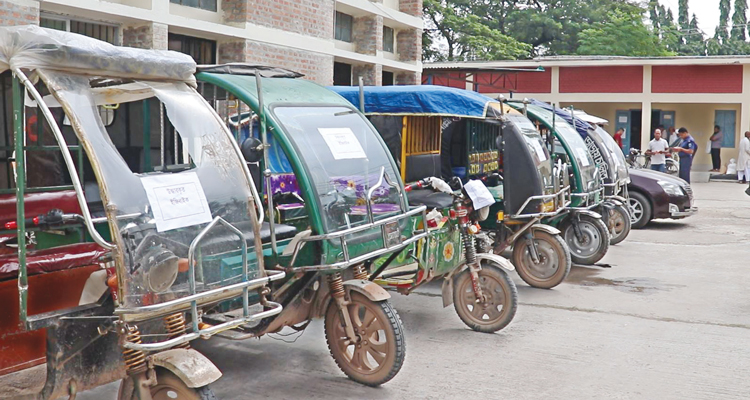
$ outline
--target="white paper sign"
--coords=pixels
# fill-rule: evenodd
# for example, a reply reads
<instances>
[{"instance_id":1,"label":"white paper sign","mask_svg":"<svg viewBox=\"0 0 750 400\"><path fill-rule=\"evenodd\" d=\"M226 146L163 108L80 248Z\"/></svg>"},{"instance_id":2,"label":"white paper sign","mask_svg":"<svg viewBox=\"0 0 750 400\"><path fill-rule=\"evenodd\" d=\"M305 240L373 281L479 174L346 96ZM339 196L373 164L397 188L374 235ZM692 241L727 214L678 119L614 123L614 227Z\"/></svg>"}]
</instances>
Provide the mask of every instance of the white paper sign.
<instances>
[{"instance_id":1,"label":"white paper sign","mask_svg":"<svg viewBox=\"0 0 750 400\"><path fill-rule=\"evenodd\" d=\"M532 140L531 143L538 157L540 162L543 162L547 160L547 157L541 144L536 140Z\"/></svg>"},{"instance_id":2,"label":"white paper sign","mask_svg":"<svg viewBox=\"0 0 750 400\"><path fill-rule=\"evenodd\" d=\"M628 117L626 116L620 116L618 120L619 120L619 123L627 123L628 121Z\"/></svg>"},{"instance_id":3,"label":"white paper sign","mask_svg":"<svg viewBox=\"0 0 750 400\"><path fill-rule=\"evenodd\" d=\"M585 148L575 148L575 149L579 156L578 158L584 167L590 165L588 157L590 156Z\"/></svg>"},{"instance_id":4,"label":"white paper sign","mask_svg":"<svg viewBox=\"0 0 750 400\"><path fill-rule=\"evenodd\" d=\"M366 155L360 143L350 128L318 128L319 133L321 134L329 148L335 160L346 159L366 158Z\"/></svg>"},{"instance_id":5,"label":"white paper sign","mask_svg":"<svg viewBox=\"0 0 750 400\"><path fill-rule=\"evenodd\" d=\"M477 180L471 180L465 184L464 188L472 201L475 210L478 210L487 206L489 206L495 203L495 200L493 195L481 181Z\"/></svg>"},{"instance_id":6,"label":"white paper sign","mask_svg":"<svg viewBox=\"0 0 750 400\"><path fill-rule=\"evenodd\" d=\"M185 173L142 177L141 182L146 192L156 223L157 231L162 232L174 229L210 222L212 218L207 200L197 174L193 172L183 172Z\"/></svg>"}]
</instances>

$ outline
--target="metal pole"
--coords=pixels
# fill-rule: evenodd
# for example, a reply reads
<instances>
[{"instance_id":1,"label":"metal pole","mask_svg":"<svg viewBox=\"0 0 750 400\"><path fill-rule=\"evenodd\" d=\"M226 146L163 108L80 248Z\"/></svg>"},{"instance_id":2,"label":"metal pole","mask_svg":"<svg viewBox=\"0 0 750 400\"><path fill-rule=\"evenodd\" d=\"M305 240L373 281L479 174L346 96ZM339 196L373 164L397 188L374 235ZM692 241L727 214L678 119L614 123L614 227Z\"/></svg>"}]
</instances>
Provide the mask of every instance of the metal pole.
<instances>
[{"instance_id":1,"label":"metal pole","mask_svg":"<svg viewBox=\"0 0 750 400\"><path fill-rule=\"evenodd\" d=\"M364 92L363 77L359 75L358 79L359 93L359 108L360 112L364 114L365 112L364 96Z\"/></svg>"},{"instance_id":2,"label":"metal pole","mask_svg":"<svg viewBox=\"0 0 750 400\"><path fill-rule=\"evenodd\" d=\"M17 217L16 221L17 225L18 260L19 268L18 280L19 300L19 319L25 328L28 316L27 312L28 284L26 258L26 240L25 235L26 231L25 222L24 196L26 187L25 161L24 146L24 122L23 101L21 93L21 89L18 76L14 76L12 83L13 109L15 144L16 196ZM40 124L41 120L36 123Z\"/></svg>"},{"instance_id":3,"label":"metal pole","mask_svg":"<svg viewBox=\"0 0 750 400\"><path fill-rule=\"evenodd\" d=\"M268 212L269 216L268 220L271 239L271 247L274 257L278 255L275 231L275 223L273 203L273 195L271 185L271 172L268 167L269 163L267 150L269 146L267 138L266 119L264 107L262 88L262 78L259 71L257 69L255 72L258 101L258 114L259 126L263 148L263 157L265 170L263 172L265 179L265 184L267 195Z\"/></svg>"}]
</instances>

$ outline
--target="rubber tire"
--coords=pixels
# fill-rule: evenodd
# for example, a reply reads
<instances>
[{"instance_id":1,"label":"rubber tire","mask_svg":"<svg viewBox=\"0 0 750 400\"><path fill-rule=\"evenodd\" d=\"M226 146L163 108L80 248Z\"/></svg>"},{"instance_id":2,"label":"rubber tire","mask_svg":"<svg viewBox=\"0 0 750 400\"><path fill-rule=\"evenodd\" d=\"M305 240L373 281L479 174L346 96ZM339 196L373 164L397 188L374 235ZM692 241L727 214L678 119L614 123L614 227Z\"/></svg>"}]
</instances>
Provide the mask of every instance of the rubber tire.
<instances>
[{"instance_id":1,"label":"rubber tire","mask_svg":"<svg viewBox=\"0 0 750 400\"><path fill-rule=\"evenodd\" d=\"M376 302L371 301L363 295L357 292L351 292L352 301L373 303L378 319L387 323L391 328L391 332L386 331L389 346L392 346L390 350L394 352L393 363L390 368L383 369L370 376L363 375L351 368L349 362L339 357L343 356L337 352L331 344L331 334L334 317L341 318L337 316L339 309L334 300L330 302L326 312L324 324L324 329L326 341L331 355L339 368L352 380L367 386L376 387L391 380L400 370L403 365L405 357L405 342L403 325L397 312L387 300Z\"/></svg>"},{"instance_id":2,"label":"rubber tire","mask_svg":"<svg viewBox=\"0 0 750 400\"><path fill-rule=\"evenodd\" d=\"M546 280L542 280L534 277L525 265L523 261L526 249L525 238L521 237L514 243L512 257L513 263L520 278L531 287L545 289L551 289L562 283L567 278L572 266L571 253L568 246L560 235L553 235L547 232L539 230L533 230L532 234L535 240L540 240L548 242L557 249L556 254L564 254L563 268L558 269L554 275ZM518 241L524 241L522 246L517 245Z\"/></svg>"},{"instance_id":3,"label":"rubber tire","mask_svg":"<svg viewBox=\"0 0 750 400\"><path fill-rule=\"evenodd\" d=\"M187 390L192 390L194 393L194 397L188 398L185 400L217 400L217 397L208 385L198 388L189 389L182 380L169 370L162 368L156 368L157 380L157 385L161 385L165 382L167 382L174 387L179 386ZM132 379L128 377L122 380L118 392L117 400L139 400L134 390Z\"/></svg>"},{"instance_id":4,"label":"rubber tire","mask_svg":"<svg viewBox=\"0 0 750 400\"><path fill-rule=\"evenodd\" d=\"M629 193L630 201L636 201L641 204L642 210L643 210L641 218L637 221L631 221L631 228L636 229L640 229L647 225L652 218L652 208L650 200L644 195L638 192L632 191Z\"/></svg>"},{"instance_id":5,"label":"rubber tire","mask_svg":"<svg viewBox=\"0 0 750 400\"><path fill-rule=\"evenodd\" d=\"M627 238L631 229L631 222L630 211L628 207L622 205L618 205L612 210L616 213L620 213L624 217L623 220L625 221L623 230L621 232L618 236L610 236L610 245L615 245L621 242Z\"/></svg>"},{"instance_id":6,"label":"rubber tire","mask_svg":"<svg viewBox=\"0 0 750 400\"><path fill-rule=\"evenodd\" d=\"M581 220L585 220L595 226L600 236L604 236L608 239L601 241L601 245L597 252L588 257L578 256L573 249L573 247L568 244L568 246L571 250L571 259L573 263L581 265L592 265L601 260L606 254L609 248L609 230L605 223L599 218L595 218L585 214L580 215ZM566 220L561 230L563 237L567 237L566 233L569 229L573 229L572 223L570 218L575 218L572 216Z\"/></svg>"},{"instance_id":7,"label":"rubber tire","mask_svg":"<svg viewBox=\"0 0 750 400\"><path fill-rule=\"evenodd\" d=\"M464 314L465 310L461 307L459 300L460 292L459 288L466 283L463 281L469 280L468 285L471 285L470 271L467 269L458 274L454 279L453 292L453 300L454 308L460 319L470 328L475 331L485 333L494 333L506 327L513 319L516 313L518 305L518 296L517 289L514 283L507 273L503 269L485 261L481 263L482 268L478 273L480 276L485 275L491 276L501 284L506 301L503 308L503 315L497 321L489 325L478 324L470 317Z\"/></svg>"}]
</instances>

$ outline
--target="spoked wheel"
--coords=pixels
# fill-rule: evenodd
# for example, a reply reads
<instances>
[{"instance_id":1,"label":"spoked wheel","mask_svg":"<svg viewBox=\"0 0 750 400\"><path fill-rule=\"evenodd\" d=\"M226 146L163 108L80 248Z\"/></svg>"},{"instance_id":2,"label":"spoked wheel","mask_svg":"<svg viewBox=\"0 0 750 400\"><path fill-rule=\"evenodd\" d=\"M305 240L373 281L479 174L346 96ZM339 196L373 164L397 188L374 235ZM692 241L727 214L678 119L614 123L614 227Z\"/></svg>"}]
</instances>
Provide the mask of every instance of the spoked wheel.
<instances>
[{"instance_id":1,"label":"spoked wheel","mask_svg":"<svg viewBox=\"0 0 750 400\"><path fill-rule=\"evenodd\" d=\"M529 285L536 288L550 289L562 283L569 273L571 268L571 252L562 237L542 231L533 231L532 235L536 246L539 262L535 263L531 254L530 245L525 237L518 238L514 244L512 259L520 277Z\"/></svg>"},{"instance_id":2,"label":"spoked wheel","mask_svg":"<svg viewBox=\"0 0 750 400\"><path fill-rule=\"evenodd\" d=\"M631 220L631 227L635 229L639 229L645 226L651 219L652 209L650 201L643 195L637 192L629 192L629 205Z\"/></svg>"},{"instance_id":3,"label":"spoked wheel","mask_svg":"<svg viewBox=\"0 0 750 400\"><path fill-rule=\"evenodd\" d=\"M460 319L473 330L486 333L492 333L502 329L512 321L517 309L517 288L506 272L492 263L483 261L482 268L478 273L480 285L484 299L478 300L475 295L469 269L465 270L455 277L453 297L454 307Z\"/></svg>"},{"instance_id":4,"label":"spoked wheel","mask_svg":"<svg viewBox=\"0 0 750 400\"><path fill-rule=\"evenodd\" d=\"M610 245L615 245L623 241L628 235L631 229L631 218L628 206L618 205L609 212L608 220L610 236Z\"/></svg>"},{"instance_id":5,"label":"spoked wheel","mask_svg":"<svg viewBox=\"0 0 750 400\"><path fill-rule=\"evenodd\" d=\"M603 220L584 214L580 216L578 224L582 234L580 239L575 233L572 221L568 220L562 230L563 236L571 252L571 258L574 263L586 265L591 265L601 260L607 252L609 247L609 234L608 229Z\"/></svg>"},{"instance_id":6,"label":"spoked wheel","mask_svg":"<svg viewBox=\"0 0 750 400\"><path fill-rule=\"evenodd\" d=\"M149 389L153 400L214 400L218 399L208 386L197 388L190 388L178 377L174 373L162 368L156 369L157 384ZM121 382L118 394L118 400L138 400L139 398L134 389L133 380L128 377Z\"/></svg>"},{"instance_id":7,"label":"spoked wheel","mask_svg":"<svg viewBox=\"0 0 750 400\"><path fill-rule=\"evenodd\" d=\"M338 305L333 301L329 304L325 319L325 334L327 343L332 356L339 367L350 379L368 386L378 386L392 379L401 369L405 356L405 343L403 329L399 316L388 301L373 302L357 292L351 292L351 302L347 307L358 340L355 344L347 336L343 319Z\"/></svg>"}]
</instances>

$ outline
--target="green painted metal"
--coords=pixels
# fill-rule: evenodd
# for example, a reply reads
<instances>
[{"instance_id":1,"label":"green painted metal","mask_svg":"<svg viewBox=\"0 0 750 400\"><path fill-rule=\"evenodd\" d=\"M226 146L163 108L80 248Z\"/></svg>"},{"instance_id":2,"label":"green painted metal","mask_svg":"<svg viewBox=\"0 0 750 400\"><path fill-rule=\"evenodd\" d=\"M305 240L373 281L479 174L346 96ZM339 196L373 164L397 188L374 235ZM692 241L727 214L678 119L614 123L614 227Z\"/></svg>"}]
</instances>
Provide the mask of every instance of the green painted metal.
<instances>
[{"instance_id":1,"label":"green painted metal","mask_svg":"<svg viewBox=\"0 0 750 400\"><path fill-rule=\"evenodd\" d=\"M16 191L17 223L18 260L19 266L18 281L19 297L19 320L24 326L27 322L28 318L28 280L26 260L26 236L24 200L26 182L24 144L24 122L23 101L19 78L14 76L12 82L14 131L15 137L14 141L15 146Z\"/></svg>"},{"instance_id":2,"label":"green painted metal","mask_svg":"<svg viewBox=\"0 0 750 400\"><path fill-rule=\"evenodd\" d=\"M151 155L151 129L150 110L149 99L143 99L143 140L144 172L152 172Z\"/></svg>"}]
</instances>

